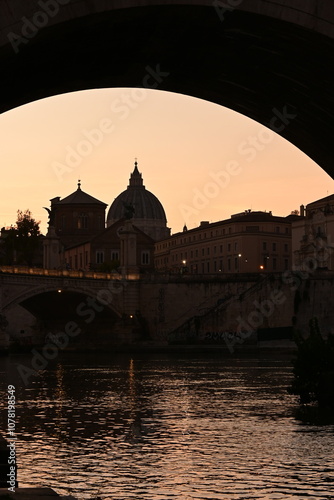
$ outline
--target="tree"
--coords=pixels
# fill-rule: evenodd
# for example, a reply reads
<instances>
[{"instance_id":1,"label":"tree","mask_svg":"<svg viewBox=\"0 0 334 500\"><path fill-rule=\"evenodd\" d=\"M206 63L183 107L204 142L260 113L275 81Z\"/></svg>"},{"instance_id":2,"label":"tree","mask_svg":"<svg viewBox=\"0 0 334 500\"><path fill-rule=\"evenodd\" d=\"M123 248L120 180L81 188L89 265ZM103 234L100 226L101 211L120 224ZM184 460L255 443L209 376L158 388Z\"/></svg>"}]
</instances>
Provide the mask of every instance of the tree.
<instances>
[{"instance_id":1,"label":"tree","mask_svg":"<svg viewBox=\"0 0 334 500\"><path fill-rule=\"evenodd\" d=\"M23 212L19 210L17 212L17 216L16 227L20 238L37 238L41 232L39 227L40 221L36 222L36 220L32 218L32 214L29 209L28 209Z\"/></svg>"},{"instance_id":2,"label":"tree","mask_svg":"<svg viewBox=\"0 0 334 500\"><path fill-rule=\"evenodd\" d=\"M15 226L11 226L10 230L2 230L3 246L3 255L4 263L12 265L16 263L32 266L36 255L41 248L41 238L39 225L40 221L37 222L32 216L32 214L29 209L24 211L18 210L17 213L17 218Z\"/></svg>"}]
</instances>

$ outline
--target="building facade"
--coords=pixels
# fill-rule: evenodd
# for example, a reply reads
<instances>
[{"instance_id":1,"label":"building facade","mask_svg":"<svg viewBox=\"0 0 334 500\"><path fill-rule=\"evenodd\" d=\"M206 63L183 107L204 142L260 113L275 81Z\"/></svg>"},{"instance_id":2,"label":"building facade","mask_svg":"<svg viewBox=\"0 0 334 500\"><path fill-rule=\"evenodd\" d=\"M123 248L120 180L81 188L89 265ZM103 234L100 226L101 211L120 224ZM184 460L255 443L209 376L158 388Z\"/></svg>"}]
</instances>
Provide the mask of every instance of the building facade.
<instances>
[{"instance_id":1,"label":"building facade","mask_svg":"<svg viewBox=\"0 0 334 500\"><path fill-rule=\"evenodd\" d=\"M122 255L122 246L121 241L122 233L127 225L124 217L99 233L99 234L83 243L71 246L66 249L64 254L66 267L76 270L89 271L87 270L104 271L108 272L114 269L119 269L124 263L126 259ZM154 240L138 228L131 224L133 236L132 243L134 247L135 256L134 260L139 272L143 273L153 271L154 267Z\"/></svg>"},{"instance_id":2,"label":"building facade","mask_svg":"<svg viewBox=\"0 0 334 500\"><path fill-rule=\"evenodd\" d=\"M107 205L99 200L81 190L81 184L79 180L77 190L68 196L61 200L60 197L56 197L51 200L51 204L50 225L54 226L56 234L65 248L71 245L77 244L95 236L105 228L105 212Z\"/></svg>"},{"instance_id":3,"label":"building facade","mask_svg":"<svg viewBox=\"0 0 334 500\"><path fill-rule=\"evenodd\" d=\"M271 212L253 212L249 210L243 213L232 215L230 219L212 223L204 221L196 228L189 230L185 227L183 231L156 243L155 248L155 266L157 270L164 272L187 272L194 274L238 273L271 272L280 272L291 268L291 223L297 216L292 215L285 217L273 216Z\"/></svg>"},{"instance_id":4,"label":"building facade","mask_svg":"<svg viewBox=\"0 0 334 500\"><path fill-rule=\"evenodd\" d=\"M107 205L101 201L82 191L80 180L76 191L63 199L56 197L51 200L51 208L49 212L49 228L44 244L44 266L49 268L66 267L71 269L94 270L115 268L128 260L130 253L132 264L143 272L147 272L154 269L154 241L170 234L164 209L157 197L147 190L143 184L142 175L138 170L138 165L136 161L127 189L117 196L109 209L106 228L105 212ZM127 231L128 237L128 255L125 254L125 244L121 244L122 237L121 232L126 225L126 219L131 220L131 232ZM136 250L132 249L130 243L136 246Z\"/></svg>"},{"instance_id":5,"label":"building facade","mask_svg":"<svg viewBox=\"0 0 334 500\"><path fill-rule=\"evenodd\" d=\"M307 205L305 209L302 204L300 211L301 217L292 223L292 242L293 262L295 267L309 270L316 269L323 269L334 270L334 195L331 195L315 201Z\"/></svg>"}]
</instances>

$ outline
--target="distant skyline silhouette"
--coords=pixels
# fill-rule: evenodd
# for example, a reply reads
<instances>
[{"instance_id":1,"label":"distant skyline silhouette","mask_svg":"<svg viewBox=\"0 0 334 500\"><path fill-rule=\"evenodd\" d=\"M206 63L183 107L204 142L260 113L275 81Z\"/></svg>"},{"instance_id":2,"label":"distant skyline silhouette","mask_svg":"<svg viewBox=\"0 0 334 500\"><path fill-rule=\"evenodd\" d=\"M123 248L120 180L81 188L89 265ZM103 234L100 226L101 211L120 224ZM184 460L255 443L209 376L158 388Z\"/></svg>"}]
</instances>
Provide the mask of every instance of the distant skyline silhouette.
<instances>
[{"instance_id":1,"label":"distant skyline silhouette","mask_svg":"<svg viewBox=\"0 0 334 500\"><path fill-rule=\"evenodd\" d=\"M314 162L294 146L269 129L254 121L222 106L188 96L147 89L102 89L65 94L34 102L3 114L0 118L1 139L2 189L0 204L0 227L16 223L16 210L30 208L34 218L41 221L41 230L45 234L48 216L43 207L49 206L49 200L57 196L64 197L76 190L80 178L82 190L110 205L118 194L126 188L136 157L146 188L158 197L165 209L169 226L173 233L181 231L185 223L189 229L199 225L201 220L218 221L247 209L272 211L274 215L285 216L300 206L333 193L333 180Z\"/></svg>"}]
</instances>

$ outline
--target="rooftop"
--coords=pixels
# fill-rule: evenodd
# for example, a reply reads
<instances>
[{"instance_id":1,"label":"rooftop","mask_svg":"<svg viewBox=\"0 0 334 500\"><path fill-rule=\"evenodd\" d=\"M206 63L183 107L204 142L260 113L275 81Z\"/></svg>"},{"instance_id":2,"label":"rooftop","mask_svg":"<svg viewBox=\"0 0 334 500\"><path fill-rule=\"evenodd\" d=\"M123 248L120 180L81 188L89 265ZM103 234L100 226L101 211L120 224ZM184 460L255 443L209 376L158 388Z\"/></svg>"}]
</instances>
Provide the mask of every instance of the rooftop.
<instances>
[{"instance_id":1,"label":"rooftop","mask_svg":"<svg viewBox=\"0 0 334 500\"><path fill-rule=\"evenodd\" d=\"M103 205L106 207L108 205L81 190L81 183L79 179L78 183L78 187L76 191L61 200L59 197L52 200L50 200L57 204L98 204Z\"/></svg>"}]
</instances>

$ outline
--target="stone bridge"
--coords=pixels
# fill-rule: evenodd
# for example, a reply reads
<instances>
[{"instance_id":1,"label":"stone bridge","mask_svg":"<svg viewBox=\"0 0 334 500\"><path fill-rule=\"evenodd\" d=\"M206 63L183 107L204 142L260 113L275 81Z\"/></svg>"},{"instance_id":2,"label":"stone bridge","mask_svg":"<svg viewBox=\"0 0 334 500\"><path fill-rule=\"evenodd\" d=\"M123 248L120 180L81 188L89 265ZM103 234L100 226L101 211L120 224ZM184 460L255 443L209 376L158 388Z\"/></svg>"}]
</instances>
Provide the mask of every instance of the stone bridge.
<instances>
[{"instance_id":1,"label":"stone bridge","mask_svg":"<svg viewBox=\"0 0 334 500\"><path fill-rule=\"evenodd\" d=\"M203 314L233 296L237 296L262 279L257 275L207 276L203 277L180 275L165 276L154 274L135 279L130 276L96 274L91 272L71 272L67 271L26 269L23 271L17 268L7 269L2 268L0 275L0 302L2 318L6 318L9 323L6 329L12 338L19 338L19 332L27 333L39 340L49 332L63 331L68 322L75 322L90 335L94 333L90 340L107 342L132 341L138 339L147 339L166 341L171 333L186 321L195 316Z\"/></svg>"},{"instance_id":2,"label":"stone bridge","mask_svg":"<svg viewBox=\"0 0 334 500\"><path fill-rule=\"evenodd\" d=\"M74 272L40 270L40 274L12 272L0 273L0 293L1 318L9 321L5 329L12 339L19 340L22 332L32 338L35 343L43 343L46 334L66 331L67 325L75 323L83 333L74 343L72 347L99 348L116 344L130 344L134 342L151 341L155 343L215 343L219 339L225 341L225 334L241 334L243 339L263 329L274 332L278 329L297 328L307 336L309 320L315 316L319 319L320 327L325 335L334 332L334 272L319 271L308 273L299 271L273 274L247 274L202 276L186 275L147 275L137 279L103 274L88 277ZM49 272L55 276L44 275Z\"/></svg>"},{"instance_id":3,"label":"stone bridge","mask_svg":"<svg viewBox=\"0 0 334 500\"><path fill-rule=\"evenodd\" d=\"M0 113L29 102L58 94L87 89L115 87L141 87L181 93L197 97L223 105L243 114L274 130L307 154L333 177L332 131L334 127L334 76L332 70L334 47L334 6L331 0L287 0L279 2L271 0L9 0L0 0L0 62L1 66L0 95Z\"/></svg>"}]
</instances>

